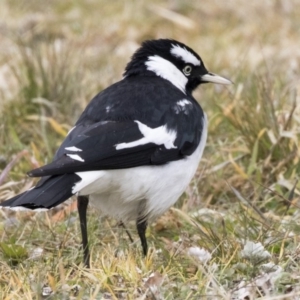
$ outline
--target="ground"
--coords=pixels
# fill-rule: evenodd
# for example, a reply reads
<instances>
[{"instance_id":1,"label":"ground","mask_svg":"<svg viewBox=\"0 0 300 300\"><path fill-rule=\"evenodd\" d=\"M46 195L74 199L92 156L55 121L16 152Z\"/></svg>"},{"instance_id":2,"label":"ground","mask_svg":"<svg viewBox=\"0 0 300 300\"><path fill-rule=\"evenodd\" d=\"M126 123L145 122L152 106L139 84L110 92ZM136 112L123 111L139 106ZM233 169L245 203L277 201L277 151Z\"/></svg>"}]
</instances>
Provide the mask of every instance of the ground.
<instances>
[{"instance_id":1,"label":"ground","mask_svg":"<svg viewBox=\"0 0 300 300\"><path fill-rule=\"evenodd\" d=\"M98 216L93 209L89 208L89 231L92 254L91 271L83 268L80 244L80 232L75 199L48 213L0 212L0 299L201 299L300 299L299 242L300 238L299 205L299 152L300 134L299 79L300 53L299 49L300 7L298 0L250 1L241 0L219 1L142 1L68 0L64 1L4 0L0 3L0 200L4 200L32 186L36 182L25 175L27 171L50 161L56 149L87 103L97 92L120 79L125 66L133 52L143 40L151 38L173 38L185 43L199 53L209 70L231 79L234 86L203 85L194 94L209 117L209 137L204 156L194 179L184 194L173 208L151 225L147 233L150 249L147 259L142 256L140 244L133 224L127 225L135 242L131 244L125 232L114 220Z\"/></svg>"}]
</instances>

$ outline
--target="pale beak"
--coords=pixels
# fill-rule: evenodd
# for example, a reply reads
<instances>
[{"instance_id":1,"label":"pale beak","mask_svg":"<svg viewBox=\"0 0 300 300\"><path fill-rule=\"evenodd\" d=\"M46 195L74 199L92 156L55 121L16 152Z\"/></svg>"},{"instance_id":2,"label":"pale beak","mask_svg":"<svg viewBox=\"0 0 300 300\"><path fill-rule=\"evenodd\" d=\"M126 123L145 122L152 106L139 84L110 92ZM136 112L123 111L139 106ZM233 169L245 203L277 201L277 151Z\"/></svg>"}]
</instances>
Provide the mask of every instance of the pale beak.
<instances>
[{"instance_id":1,"label":"pale beak","mask_svg":"<svg viewBox=\"0 0 300 300\"><path fill-rule=\"evenodd\" d=\"M211 73L208 73L200 77L203 82L208 82L215 83L219 84L226 85L232 84L233 83L229 80L225 78L215 74Z\"/></svg>"}]
</instances>

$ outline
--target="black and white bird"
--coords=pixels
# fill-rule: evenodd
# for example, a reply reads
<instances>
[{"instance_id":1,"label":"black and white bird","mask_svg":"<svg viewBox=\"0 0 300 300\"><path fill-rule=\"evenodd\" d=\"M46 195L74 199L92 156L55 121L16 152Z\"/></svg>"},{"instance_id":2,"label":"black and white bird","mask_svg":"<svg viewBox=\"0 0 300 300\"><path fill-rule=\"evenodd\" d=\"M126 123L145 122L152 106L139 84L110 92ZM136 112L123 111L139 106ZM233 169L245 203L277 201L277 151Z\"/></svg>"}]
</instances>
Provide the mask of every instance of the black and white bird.
<instances>
[{"instance_id":1,"label":"black and white bird","mask_svg":"<svg viewBox=\"0 0 300 300\"><path fill-rule=\"evenodd\" d=\"M134 220L142 244L143 254L147 255L147 243L145 233L148 224L163 213L174 204L187 187L197 168L206 143L207 131L207 120L202 108L192 95L196 87L203 83L232 84L229 80L209 72L198 54L187 46L177 41L168 39L146 40L132 57L125 70L123 79L107 88L94 97L88 105L57 151L52 162L27 174L32 177L42 177L36 186L23 193L1 203L0 206L15 209L46 210L61 204L73 195L77 195L84 254L84 264L89 267L89 255L87 231L86 211L89 201L103 213L114 217L123 223Z\"/></svg>"}]
</instances>

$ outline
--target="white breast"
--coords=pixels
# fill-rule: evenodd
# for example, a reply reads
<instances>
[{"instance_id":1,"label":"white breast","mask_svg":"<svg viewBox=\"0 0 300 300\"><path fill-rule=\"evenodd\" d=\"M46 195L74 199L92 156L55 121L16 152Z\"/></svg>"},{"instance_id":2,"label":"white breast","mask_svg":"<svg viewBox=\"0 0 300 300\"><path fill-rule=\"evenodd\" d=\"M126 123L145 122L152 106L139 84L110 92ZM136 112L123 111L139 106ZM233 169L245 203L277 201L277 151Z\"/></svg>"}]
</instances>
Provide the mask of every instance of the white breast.
<instances>
[{"instance_id":1,"label":"white breast","mask_svg":"<svg viewBox=\"0 0 300 300\"><path fill-rule=\"evenodd\" d=\"M177 201L188 185L196 171L206 143L207 133L207 122L206 117L203 120L203 130L201 140L198 147L193 154L181 160L172 162L161 166L145 166L128 169L100 171L82 172L75 173L83 179L73 187L73 191L83 195L90 195L90 200L93 206L100 209L103 213L117 218L125 222L131 220L137 220L142 209L150 222L157 217L162 214Z\"/></svg>"}]
</instances>

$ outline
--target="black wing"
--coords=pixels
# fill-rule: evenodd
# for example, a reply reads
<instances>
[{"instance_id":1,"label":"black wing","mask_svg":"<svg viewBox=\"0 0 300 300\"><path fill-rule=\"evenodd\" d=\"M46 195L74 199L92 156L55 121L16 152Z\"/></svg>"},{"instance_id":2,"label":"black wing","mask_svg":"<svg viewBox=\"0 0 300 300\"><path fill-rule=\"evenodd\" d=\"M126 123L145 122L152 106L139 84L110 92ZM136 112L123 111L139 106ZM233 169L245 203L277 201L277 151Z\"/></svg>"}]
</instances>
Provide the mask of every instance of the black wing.
<instances>
[{"instance_id":1,"label":"black wing","mask_svg":"<svg viewBox=\"0 0 300 300\"><path fill-rule=\"evenodd\" d=\"M78 121L75 128L71 131L58 150L52 163L29 172L29 176L39 176L56 175L84 171L131 168L146 165L159 165L183 158L193 152L199 144L203 127L203 111L194 99L190 98L191 104L188 111L173 110L177 100L182 99L183 95L172 88L172 84L159 81L155 82L155 89L151 86L149 78L143 82L129 84L124 80L114 85L97 95L87 107ZM164 143L155 141L144 143L138 142L145 137L138 125L137 120L152 129L164 126L170 131L176 132L176 138L172 147L165 147ZM118 144L137 142L137 145L119 149ZM111 110L106 112L108 106ZM134 103L129 99L135 99ZM173 101L168 100L170 96ZM160 97L156 97L159 93Z\"/></svg>"},{"instance_id":2,"label":"black wing","mask_svg":"<svg viewBox=\"0 0 300 300\"><path fill-rule=\"evenodd\" d=\"M162 145L158 145L154 143L148 143L137 146L122 149L118 149L117 146L123 143L128 143L141 140L144 136L141 133L136 122L131 121L123 122L106 121L97 123L87 128L83 125L77 126L71 134L76 134L76 138L71 139L69 143L64 142L58 152L57 157L52 163L27 173L31 176L37 176L56 175L75 172L108 169L118 169L135 167L145 165L154 165L163 164L169 161L180 159L183 155L178 148L167 149Z\"/></svg>"}]
</instances>

